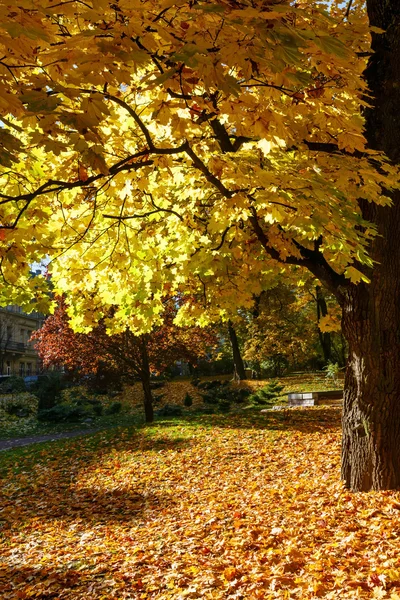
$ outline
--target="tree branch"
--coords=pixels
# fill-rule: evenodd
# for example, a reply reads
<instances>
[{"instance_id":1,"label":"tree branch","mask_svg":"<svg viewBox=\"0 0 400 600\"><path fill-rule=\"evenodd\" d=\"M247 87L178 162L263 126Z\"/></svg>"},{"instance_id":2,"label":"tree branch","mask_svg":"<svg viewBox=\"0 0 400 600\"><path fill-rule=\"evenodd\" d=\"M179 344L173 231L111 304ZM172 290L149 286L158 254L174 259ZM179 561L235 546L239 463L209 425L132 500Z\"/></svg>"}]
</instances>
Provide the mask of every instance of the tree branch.
<instances>
[{"instance_id":1,"label":"tree branch","mask_svg":"<svg viewBox=\"0 0 400 600\"><path fill-rule=\"evenodd\" d=\"M20 219L31 203L36 197L51 193L57 193L78 188L84 188L89 186L96 181L106 176L104 173L90 176L87 180L77 180L72 182L59 180L49 180L32 192L15 196L10 196L0 193L0 198L3 198L0 205L12 202L26 201L24 205L19 211L12 224L4 224L0 225L0 229L4 229L11 230L16 228ZM130 163L134 159L148 154L148 151L142 151L138 153L120 161L114 165L109 169L108 174L115 175L125 170L136 170L144 166L151 166L154 160L147 160L135 163Z\"/></svg>"},{"instance_id":2,"label":"tree branch","mask_svg":"<svg viewBox=\"0 0 400 600\"><path fill-rule=\"evenodd\" d=\"M221 237L221 241L218 245L217 247L211 248L211 251L217 251L221 249L224 243L226 235L228 232L232 227L233 226L228 226L223 232Z\"/></svg>"},{"instance_id":3,"label":"tree branch","mask_svg":"<svg viewBox=\"0 0 400 600\"><path fill-rule=\"evenodd\" d=\"M343 295L340 288L344 287L348 285L348 280L342 275L335 272L319 250L309 250L294 240L293 242L300 252L301 258L290 256L283 260L277 250L271 246L268 238L260 225L255 207L251 207L251 215L249 219L254 231L262 246L269 256L280 263L299 266L306 268L311 272L333 293L340 303L343 301Z\"/></svg>"},{"instance_id":4,"label":"tree branch","mask_svg":"<svg viewBox=\"0 0 400 600\"><path fill-rule=\"evenodd\" d=\"M331 154L345 155L350 156L356 158L366 158L367 154L358 150L354 150L353 152L349 152L344 149L339 148L338 144L327 142L313 142L304 140L305 145L307 146L309 150L319 152L325 152ZM290 148L293 149L298 149L296 148Z\"/></svg>"},{"instance_id":5,"label":"tree branch","mask_svg":"<svg viewBox=\"0 0 400 600\"><path fill-rule=\"evenodd\" d=\"M214 176L208 168L188 144L186 144L185 151L192 160L193 164L197 168L205 175L206 179L217 188L223 196L227 198L231 198L236 192L228 189L224 185L218 178Z\"/></svg>"}]
</instances>

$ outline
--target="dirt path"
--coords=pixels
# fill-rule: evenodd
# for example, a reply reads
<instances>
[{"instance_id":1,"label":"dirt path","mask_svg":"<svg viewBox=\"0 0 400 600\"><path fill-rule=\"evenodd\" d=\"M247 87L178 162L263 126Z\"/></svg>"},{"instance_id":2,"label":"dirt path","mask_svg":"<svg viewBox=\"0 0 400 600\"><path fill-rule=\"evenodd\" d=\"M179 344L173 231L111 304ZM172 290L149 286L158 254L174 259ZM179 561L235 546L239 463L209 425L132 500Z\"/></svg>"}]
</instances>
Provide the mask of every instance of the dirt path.
<instances>
[{"instance_id":1,"label":"dirt path","mask_svg":"<svg viewBox=\"0 0 400 600\"><path fill-rule=\"evenodd\" d=\"M0 440L0 451L8 450L19 447L30 445L36 443L78 437L96 433L101 429L91 429L89 430L79 430L67 432L34 436L27 437L21 438L13 438L6 440Z\"/></svg>"}]
</instances>

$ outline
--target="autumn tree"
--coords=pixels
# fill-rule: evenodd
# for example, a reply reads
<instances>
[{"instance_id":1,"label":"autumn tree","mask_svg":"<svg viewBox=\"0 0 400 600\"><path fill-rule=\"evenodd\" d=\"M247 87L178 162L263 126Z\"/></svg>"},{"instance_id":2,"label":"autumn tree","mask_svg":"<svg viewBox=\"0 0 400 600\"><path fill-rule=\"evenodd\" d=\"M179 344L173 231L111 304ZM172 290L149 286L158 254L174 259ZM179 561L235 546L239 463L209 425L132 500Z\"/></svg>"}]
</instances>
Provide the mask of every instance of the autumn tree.
<instances>
[{"instance_id":1,"label":"autumn tree","mask_svg":"<svg viewBox=\"0 0 400 600\"><path fill-rule=\"evenodd\" d=\"M350 352L346 383L343 429L343 479L353 491L400 487L400 401L398 275L400 271L398 178L399 35L399 8L396 0L367 0L368 16L363 1L316 3L309 0L244 0L240 5L230 0L147 0L139 2L34 3L13 0L0 8L0 83L2 190L0 197L2 298L27 306L34 297L38 308L47 303L44 281L28 279L29 263L47 255L56 289L68 296L73 328L84 331L107 317L110 306L119 306L112 321L115 332L149 333L154 324L161 324L164 296L179 293L191 298L181 309L176 321L201 324L230 317L237 307L249 307L276 271L309 270L337 299L343 308L343 325Z\"/></svg>"},{"instance_id":2,"label":"autumn tree","mask_svg":"<svg viewBox=\"0 0 400 600\"><path fill-rule=\"evenodd\" d=\"M340 325L340 308L334 296L321 289L313 277L307 277L302 280L301 285L282 277L277 277L274 285L265 290L255 298L254 305L251 310L239 310L235 320L235 327L238 331L242 341L244 358L258 370L271 372L275 376L281 375L284 369L303 368L307 367L317 369L327 365L329 361L339 363L342 368L345 364L343 342Z\"/></svg>"},{"instance_id":3,"label":"autumn tree","mask_svg":"<svg viewBox=\"0 0 400 600\"><path fill-rule=\"evenodd\" d=\"M231 320L228 320L228 332L232 353L234 365L235 373L235 377L241 380L246 380L247 378L243 359L236 330Z\"/></svg>"},{"instance_id":4,"label":"autumn tree","mask_svg":"<svg viewBox=\"0 0 400 600\"><path fill-rule=\"evenodd\" d=\"M248 360L264 364L269 363L275 376L282 374L282 368L288 365L299 366L320 360L318 326L314 300L305 288L294 290L283 283L279 284L269 290L264 292L257 298L256 309L248 315L244 357Z\"/></svg>"},{"instance_id":5,"label":"autumn tree","mask_svg":"<svg viewBox=\"0 0 400 600\"><path fill-rule=\"evenodd\" d=\"M210 331L200 327L180 328L173 325L173 318L176 311L174 303L167 307L163 324L149 334L135 335L128 329L118 334L108 335L105 324L101 322L88 333L75 333L70 326L65 301L60 301L54 313L46 319L41 329L35 332L32 337L36 342L35 346L45 368L56 366L76 373L81 377L85 375L100 375L104 370L128 381L141 380L144 396L144 406L146 422L152 422L154 417L151 383L151 374L159 374L178 360L184 360L195 364L199 358L204 357L209 349L215 345L216 338Z\"/></svg>"}]
</instances>

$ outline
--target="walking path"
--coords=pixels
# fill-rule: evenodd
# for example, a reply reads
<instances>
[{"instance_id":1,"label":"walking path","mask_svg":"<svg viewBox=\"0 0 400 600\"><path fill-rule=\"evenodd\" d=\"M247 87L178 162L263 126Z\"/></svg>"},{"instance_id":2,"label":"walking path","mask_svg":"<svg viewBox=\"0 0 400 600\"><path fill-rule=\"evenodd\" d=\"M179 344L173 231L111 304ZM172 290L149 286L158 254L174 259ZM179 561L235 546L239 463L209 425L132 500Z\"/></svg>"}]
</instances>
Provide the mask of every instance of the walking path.
<instances>
[{"instance_id":1,"label":"walking path","mask_svg":"<svg viewBox=\"0 0 400 600\"><path fill-rule=\"evenodd\" d=\"M21 438L13 438L5 440L0 440L0 451L8 450L19 447L30 445L36 443L76 437L83 436L90 434L96 433L101 429L91 429L89 430L79 430L67 432L34 436L27 437Z\"/></svg>"}]
</instances>

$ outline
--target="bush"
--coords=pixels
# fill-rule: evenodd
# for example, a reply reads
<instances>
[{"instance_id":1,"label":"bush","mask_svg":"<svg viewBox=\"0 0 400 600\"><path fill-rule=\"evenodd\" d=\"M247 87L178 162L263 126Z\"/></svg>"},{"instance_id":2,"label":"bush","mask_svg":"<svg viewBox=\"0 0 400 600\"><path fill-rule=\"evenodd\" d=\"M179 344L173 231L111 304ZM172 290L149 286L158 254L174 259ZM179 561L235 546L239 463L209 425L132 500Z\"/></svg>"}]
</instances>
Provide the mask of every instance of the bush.
<instances>
[{"instance_id":1,"label":"bush","mask_svg":"<svg viewBox=\"0 0 400 600\"><path fill-rule=\"evenodd\" d=\"M105 410L105 414L109 415L118 414L120 411L121 413L122 406L121 402L114 402Z\"/></svg>"},{"instance_id":2,"label":"bush","mask_svg":"<svg viewBox=\"0 0 400 600\"><path fill-rule=\"evenodd\" d=\"M38 415L38 420L42 421L57 422L76 422L80 420L84 417L88 417L91 415L81 406L74 406L63 404L59 404L51 408L39 410Z\"/></svg>"},{"instance_id":3,"label":"bush","mask_svg":"<svg viewBox=\"0 0 400 600\"><path fill-rule=\"evenodd\" d=\"M180 406L176 405L172 405L166 404L165 406L157 411L156 415L162 417L170 417L181 416L182 414L182 409Z\"/></svg>"},{"instance_id":4,"label":"bush","mask_svg":"<svg viewBox=\"0 0 400 600\"><path fill-rule=\"evenodd\" d=\"M267 385L260 389L249 397L250 402L263 405L272 404L273 402L285 387L275 380L271 380Z\"/></svg>"},{"instance_id":5,"label":"bush","mask_svg":"<svg viewBox=\"0 0 400 600\"><path fill-rule=\"evenodd\" d=\"M193 403L193 401L192 396L188 393L186 393L184 400L184 406L187 407L191 407Z\"/></svg>"},{"instance_id":6,"label":"bush","mask_svg":"<svg viewBox=\"0 0 400 600\"><path fill-rule=\"evenodd\" d=\"M153 404L160 403L163 398L164 398L165 394L152 394L153 398Z\"/></svg>"},{"instance_id":7,"label":"bush","mask_svg":"<svg viewBox=\"0 0 400 600\"><path fill-rule=\"evenodd\" d=\"M10 376L1 381L0 386L0 394L17 393L26 392L26 385L24 379L20 377L14 376Z\"/></svg>"},{"instance_id":8,"label":"bush","mask_svg":"<svg viewBox=\"0 0 400 600\"><path fill-rule=\"evenodd\" d=\"M0 396L0 429L9 425L18 423L18 419L23 419L28 418L32 419L36 416L38 408L38 398L29 392L22 392L18 394Z\"/></svg>"},{"instance_id":9,"label":"bush","mask_svg":"<svg viewBox=\"0 0 400 600\"><path fill-rule=\"evenodd\" d=\"M222 358L215 360L208 361L204 360L199 361L196 370L196 374L202 376L208 375L212 375L216 376L224 374L232 374L234 371L234 363L232 358L228 356L223 356Z\"/></svg>"},{"instance_id":10,"label":"bush","mask_svg":"<svg viewBox=\"0 0 400 600\"><path fill-rule=\"evenodd\" d=\"M205 390L210 390L224 386L229 385L229 382L223 382L219 380L214 380L210 381L206 381L202 382L197 385L198 389Z\"/></svg>"},{"instance_id":11,"label":"bush","mask_svg":"<svg viewBox=\"0 0 400 600\"><path fill-rule=\"evenodd\" d=\"M200 379L196 377L194 377L191 381L191 385L195 387L199 387L198 386L200 383Z\"/></svg>"},{"instance_id":12,"label":"bush","mask_svg":"<svg viewBox=\"0 0 400 600\"><path fill-rule=\"evenodd\" d=\"M328 360L328 364L323 368L326 372L326 379L328 380L332 380L333 384L338 384L339 380L339 376L340 368L338 363L334 363Z\"/></svg>"},{"instance_id":13,"label":"bush","mask_svg":"<svg viewBox=\"0 0 400 600\"><path fill-rule=\"evenodd\" d=\"M32 387L32 392L39 398L39 411L52 408L57 404L61 391L65 389L66 385L62 374L58 372L50 372L45 375L39 377L37 382Z\"/></svg>"},{"instance_id":14,"label":"bush","mask_svg":"<svg viewBox=\"0 0 400 600\"><path fill-rule=\"evenodd\" d=\"M82 382L88 389L94 393L104 395L111 391L122 391L123 387L122 382L122 374L112 369L110 369L105 366L101 366L96 374L90 375L84 378Z\"/></svg>"},{"instance_id":15,"label":"bush","mask_svg":"<svg viewBox=\"0 0 400 600\"><path fill-rule=\"evenodd\" d=\"M210 406L206 406L202 407L203 406L197 406L195 410L196 413L205 414L214 414L215 412L215 411L214 407Z\"/></svg>"},{"instance_id":16,"label":"bush","mask_svg":"<svg viewBox=\"0 0 400 600\"><path fill-rule=\"evenodd\" d=\"M165 387L166 382L164 381L153 381L155 382L151 382L150 385L151 390L155 390L160 389L164 387Z\"/></svg>"},{"instance_id":17,"label":"bush","mask_svg":"<svg viewBox=\"0 0 400 600\"><path fill-rule=\"evenodd\" d=\"M224 412L229 412L229 411L231 408L231 403L225 400L224 400L220 402L219 402L218 406L220 411L226 413Z\"/></svg>"},{"instance_id":18,"label":"bush","mask_svg":"<svg viewBox=\"0 0 400 600\"><path fill-rule=\"evenodd\" d=\"M20 417L20 418L27 417L31 414L32 411L21 403L11 403L6 406L5 411L8 415Z\"/></svg>"},{"instance_id":19,"label":"bush","mask_svg":"<svg viewBox=\"0 0 400 600\"><path fill-rule=\"evenodd\" d=\"M103 413L108 415L120 413L122 406L120 402L113 402L105 408L102 399L90 396L83 387L62 390L56 399L55 405L51 407L39 409L38 419L42 421L63 422L74 421L78 421L84 418L100 417Z\"/></svg>"},{"instance_id":20,"label":"bush","mask_svg":"<svg viewBox=\"0 0 400 600\"><path fill-rule=\"evenodd\" d=\"M251 393L250 391L244 388L231 388L228 382L224 382L221 386L208 389L206 393L202 394L203 400L206 404L216 405L221 402L234 403L238 404L243 402Z\"/></svg>"},{"instance_id":21,"label":"bush","mask_svg":"<svg viewBox=\"0 0 400 600\"><path fill-rule=\"evenodd\" d=\"M92 409L93 413L97 416L101 416L103 412L103 406L100 402L99 404L96 404L92 405ZM115 403L113 404L117 404L119 403ZM108 414L112 414L114 413L110 413Z\"/></svg>"},{"instance_id":22,"label":"bush","mask_svg":"<svg viewBox=\"0 0 400 600\"><path fill-rule=\"evenodd\" d=\"M211 392L204 394L202 394L202 396L204 403L213 405L218 404L219 400L219 398L215 391Z\"/></svg>"},{"instance_id":23,"label":"bush","mask_svg":"<svg viewBox=\"0 0 400 600\"><path fill-rule=\"evenodd\" d=\"M282 376L289 368L289 362L287 358L283 355L277 354L269 357L264 361L260 365L261 371L261 375L263 378L276 377Z\"/></svg>"}]
</instances>

